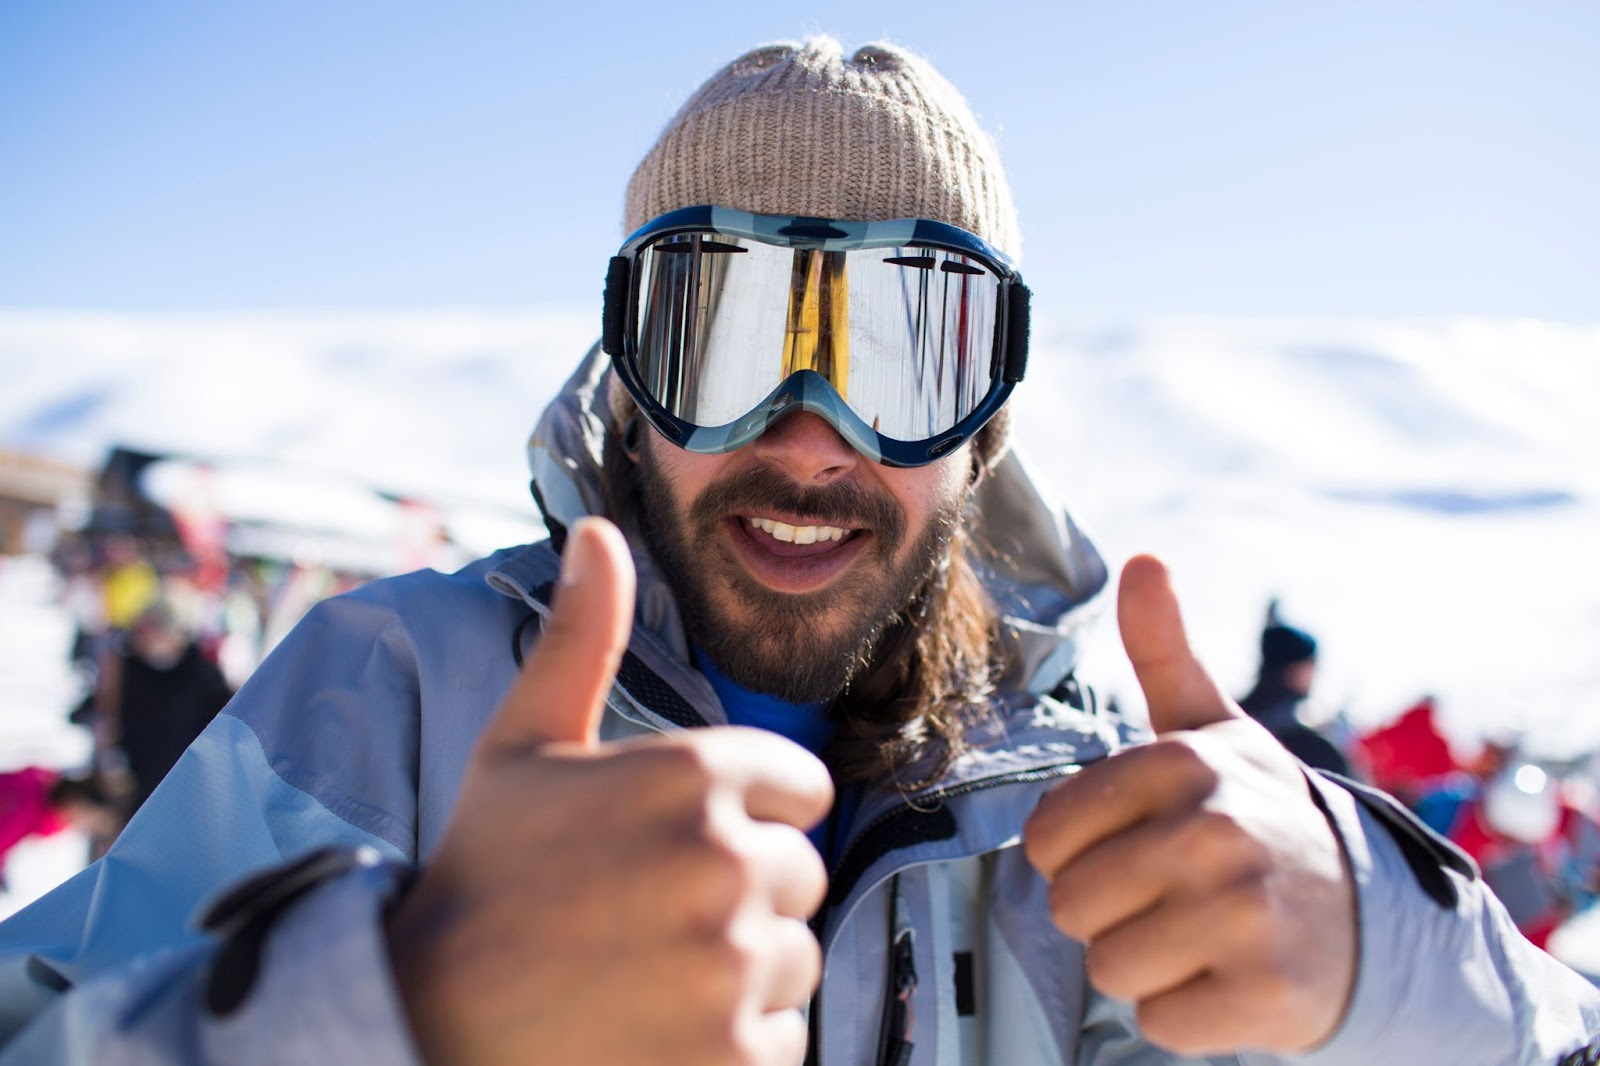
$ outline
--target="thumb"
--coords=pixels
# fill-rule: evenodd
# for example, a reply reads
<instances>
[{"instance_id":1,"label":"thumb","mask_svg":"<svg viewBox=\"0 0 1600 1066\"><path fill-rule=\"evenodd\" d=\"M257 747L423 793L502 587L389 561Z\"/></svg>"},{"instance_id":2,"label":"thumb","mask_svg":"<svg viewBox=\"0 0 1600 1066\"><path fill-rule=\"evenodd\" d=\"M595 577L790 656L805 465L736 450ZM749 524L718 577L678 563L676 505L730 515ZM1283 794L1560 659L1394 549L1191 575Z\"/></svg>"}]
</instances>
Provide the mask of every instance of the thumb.
<instances>
[{"instance_id":1,"label":"thumb","mask_svg":"<svg viewBox=\"0 0 1600 1066\"><path fill-rule=\"evenodd\" d=\"M484 749L521 749L557 741L595 747L604 702L627 644L632 621L635 575L626 543L617 527L602 519L585 517L572 525L565 546L555 599L542 636L480 738Z\"/></svg>"},{"instance_id":2,"label":"thumb","mask_svg":"<svg viewBox=\"0 0 1600 1066\"><path fill-rule=\"evenodd\" d=\"M1244 715L1224 695L1191 650L1167 567L1153 555L1139 555L1129 560L1122 572L1118 597L1118 620L1123 644L1145 696L1153 729L1159 734L1196 728Z\"/></svg>"}]
</instances>

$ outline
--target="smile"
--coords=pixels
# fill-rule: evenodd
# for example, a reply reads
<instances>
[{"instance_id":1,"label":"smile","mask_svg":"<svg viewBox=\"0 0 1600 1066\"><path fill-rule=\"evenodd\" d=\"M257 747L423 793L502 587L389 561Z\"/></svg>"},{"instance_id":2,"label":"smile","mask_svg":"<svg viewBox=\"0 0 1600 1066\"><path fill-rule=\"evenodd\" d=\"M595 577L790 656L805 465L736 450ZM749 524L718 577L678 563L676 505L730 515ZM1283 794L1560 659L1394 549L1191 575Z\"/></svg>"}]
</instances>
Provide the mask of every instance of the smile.
<instances>
[{"instance_id":1,"label":"smile","mask_svg":"<svg viewBox=\"0 0 1600 1066\"><path fill-rule=\"evenodd\" d=\"M818 591L834 582L849 570L873 539L869 530L798 520L799 516L746 515L728 518L725 526L735 553L747 574L774 591L800 594Z\"/></svg>"},{"instance_id":2,"label":"smile","mask_svg":"<svg viewBox=\"0 0 1600 1066\"><path fill-rule=\"evenodd\" d=\"M774 539L782 542L803 545L829 541L841 541L855 531L839 527L823 525L795 525L766 518L752 517L747 519L751 526L768 534Z\"/></svg>"}]
</instances>

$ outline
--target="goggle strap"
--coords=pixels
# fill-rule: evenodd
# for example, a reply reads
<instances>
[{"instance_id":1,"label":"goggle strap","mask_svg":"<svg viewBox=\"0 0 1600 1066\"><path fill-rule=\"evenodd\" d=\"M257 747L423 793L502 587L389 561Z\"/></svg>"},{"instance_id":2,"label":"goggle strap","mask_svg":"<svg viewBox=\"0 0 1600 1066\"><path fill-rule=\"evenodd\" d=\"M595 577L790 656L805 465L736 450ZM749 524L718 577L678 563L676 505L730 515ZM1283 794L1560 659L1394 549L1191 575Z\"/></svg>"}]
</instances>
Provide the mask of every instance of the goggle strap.
<instances>
[{"instance_id":1,"label":"goggle strap","mask_svg":"<svg viewBox=\"0 0 1600 1066\"><path fill-rule=\"evenodd\" d=\"M1006 355L1002 376L1005 382L1014 384L1022 380L1026 370L1029 343L1031 291L1018 279L1013 279L1007 287Z\"/></svg>"},{"instance_id":2,"label":"goggle strap","mask_svg":"<svg viewBox=\"0 0 1600 1066\"><path fill-rule=\"evenodd\" d=\"M623 256L613 256L609 262L603 302L603 320L602 349L612 356L621 357L624 353L624 340L627 328L631 283L631 267L629 259Z\"/></svg>"}]
</instances>

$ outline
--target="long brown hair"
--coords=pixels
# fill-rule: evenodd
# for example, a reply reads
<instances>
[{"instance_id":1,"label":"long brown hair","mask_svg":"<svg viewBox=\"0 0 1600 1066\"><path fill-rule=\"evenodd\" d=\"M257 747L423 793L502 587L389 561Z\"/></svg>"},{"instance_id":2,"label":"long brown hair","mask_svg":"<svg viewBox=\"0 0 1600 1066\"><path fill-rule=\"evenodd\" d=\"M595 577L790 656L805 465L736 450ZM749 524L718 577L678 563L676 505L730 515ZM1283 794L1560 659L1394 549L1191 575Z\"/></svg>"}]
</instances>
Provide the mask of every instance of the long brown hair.
<instances>
[{"instance_id":1,"label":"long brown hair","mask_svg":"<svg viewBox=\"0 0 1600 1066\"><path fill-rule=\"evenodd\" d=\"M966 519L952 537L947 564L936 568L893 618L877 644L871 661L834 700L829 712L839 727L823 756L838 783L892 780L904 792L933 785L968 747L967 731L991 712L995 686L1001 672L999 614L974 565L977 534L972 491L1005 451L1009 419L1005 409L974 438ZM638 516L637 464L623 438L631 422L638 432L637 411L620 388L612 387L610 401L612 417L603 448L603 482L608 509L613 517Z\"/></svg>"}]
</instances>

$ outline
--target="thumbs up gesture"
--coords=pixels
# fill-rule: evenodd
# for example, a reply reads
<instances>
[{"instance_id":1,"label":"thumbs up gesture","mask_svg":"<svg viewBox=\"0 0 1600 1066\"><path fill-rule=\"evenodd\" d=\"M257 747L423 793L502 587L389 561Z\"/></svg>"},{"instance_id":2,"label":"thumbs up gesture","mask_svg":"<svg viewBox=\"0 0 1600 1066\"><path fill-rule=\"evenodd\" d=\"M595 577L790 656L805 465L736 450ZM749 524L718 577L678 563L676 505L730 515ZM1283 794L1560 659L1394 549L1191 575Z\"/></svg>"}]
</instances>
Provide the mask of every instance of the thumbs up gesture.
<instances>
[{"instance_id":1,"label":"thumbs up gesture","mask_svg":"<svg viewBox=\"0 0 1600 1066\"><path fill-rule=\"evenodd\" d=\"M1103 994L1134 1003L1140 1027L1149 1040L1185 1055L1215 1054L1248 1047L1294 1052L1325 1042L1338 1027L1353 989L1358 945L1354 888L1338 840L1310 793L1302 768L1271 736L1224 696L1190 649L1167 571L1157 558L1142 556L1129 561L1122 574L1118 605L1121 637L1147 701L1157 740L1089 766L1045 796L1024 830L1025 854L1047 881L1053 918L1064 933L1085 944L1088 978Z\"/></svg>"},{"instance_id":2,"label":"thumbs up gesture","mask_svg":"<svg viewBox=\"0 0 1600 1066\"><path fill-rule=\"evenodd\" d=\"M754 729L716 728L611 744L597 743L600 716L631 627L634 576L625 543L610 523L585 519L571 530L553 612L542 638L477 743L441 845L387 922L391 961L419 1049L432 1063L799 1063L806 1047L802 1008L820 978L820 951L805 922L823 898L826 873L803 832L828 812L832 785L821 762L783 738Z\"/></svg>"}]
</instances>

